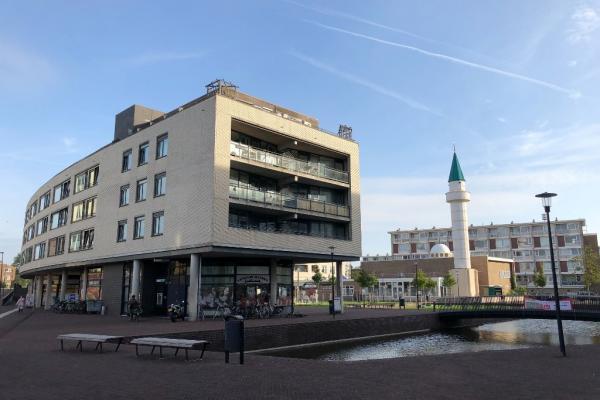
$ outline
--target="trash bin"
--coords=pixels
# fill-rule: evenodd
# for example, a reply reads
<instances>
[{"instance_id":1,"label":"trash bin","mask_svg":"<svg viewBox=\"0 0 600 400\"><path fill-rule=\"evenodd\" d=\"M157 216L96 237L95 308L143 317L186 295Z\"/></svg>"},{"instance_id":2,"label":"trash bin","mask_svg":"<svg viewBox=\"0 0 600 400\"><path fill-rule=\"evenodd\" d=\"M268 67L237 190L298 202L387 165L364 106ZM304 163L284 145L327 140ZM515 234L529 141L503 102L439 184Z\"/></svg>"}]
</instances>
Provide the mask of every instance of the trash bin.
<instances>
[{"instance_id":1,"label":"trash bin","mask_svg":"<svg viewBox=\"0 0 600 400\"><path fill-rule=\"evenodd\" d=\"M399 301L399 308L404 308L406 307L405 303L405 299L404 298L400 298Z\"/></svg>"},{"instance_id":2,"label":"trash bin","mask_svg":"<svg viewBox=\"0 0 600 400\"><path fill-rule=\"evenodd\" d=\"M334 313L334 301L332 300L330 300L328 301L329 305L329 314L333 315Z\"/></svg>"},{"instance_id":3,"label":"trash bin","mask_svg":"<svg viewBox=\"0 0 600 400\"><path fill-rule=\"evenodd\" d=\"M239 352L240 356L240 364L244 364L244 318L240 315L230 315L225 318L224 342L225 362L229 364L229 356L230 352Z\"/></svg>"}]
</instances>

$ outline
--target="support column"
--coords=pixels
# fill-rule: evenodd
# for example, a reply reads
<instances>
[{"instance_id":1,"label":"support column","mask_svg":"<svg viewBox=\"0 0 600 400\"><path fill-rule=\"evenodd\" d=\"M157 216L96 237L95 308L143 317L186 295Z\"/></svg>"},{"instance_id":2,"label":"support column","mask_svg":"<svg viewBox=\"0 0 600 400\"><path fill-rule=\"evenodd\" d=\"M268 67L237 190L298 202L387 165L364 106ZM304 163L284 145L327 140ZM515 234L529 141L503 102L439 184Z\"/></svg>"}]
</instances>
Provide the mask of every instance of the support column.
<instances>
[{"instance_id":1,"label":"support column","mask_svg":"<svg viewBox=\"0 0 600 400\"><path fill-rule=\"evenodd\" d=\"M47 281L45 297L45 304L44 308L45 310L49 310L51 309L53 304L52 287L52 276L51 274L47 274L46 279Z\"/></svg>"},{"instance_id":2,"label":"support column","mask_svg":"<svg viewBox=\"0 0 600 400\"><path fill-rule=\"evenodd\" d=\"M86 267L85 266L81 275L80 288L80 301L85 301L86 299L87 290L88 274L88 268Z\"/></svg>"},{"instance_id":3,"label":"support column","mask_svg":"<svg viewBox=\"0 0 600 400\"><path fill-rule=\"evenodd\" d=\"M342 314L344 310L343 291L343 284L342 261L337 261L336 264L336 287L335 291L337 295L340 299L340 304L341 308L340 311Z\"/></svg>"},{"instance_id":4,"label":"support column","mask_svg":"<svg viewBox=\"0 0 600 400\"><path fill-rule=\"evenodd\" d=\"M67 271L66 269L62 271L61 278L61 285L60 289L59 300L63 301L65 300L67 283Z\"/></svg>"},{"instance_id":5,"label":"support column","mask_svg":"<svg viewBox=\"0 0 600 400\"><path fill-rule=\"evenodd\" d=\"M277 304L277 263L275 259L271 260L270 277L270 303L274 305Z\"/></svg>"},{"instance_id":6,"label":"support column","mask_svg":"<svg viewBox=\"0 0 600 400\"><path fill-rule=\"evenodd\" d=\"M189 321L196 321L198 318L198 313L199 293L201 274L201 258L199 254L191 254L190 258L189 277L189 284L187 294L187 312Z\"/></svg>"},{"instance_id":7,"label":"support column","mask_svg":"<svg viewBox=\"0 0 600 400\"><path fill-rule=\"evenodd\" d=\"M37 308L41 308L42 300L43 279L43 275L36 275L35 278L35 286L34 307Z\"/></svg>"},{"instance_id":8,"label":"support column","mask_svg":"<svg viewBox=\"0 0 600 400\"><path fill-rule=\"evenodd\" d=\"M140 278L141 266L142 262L138 259L133 260L133 264L131 282L131 287L130 296L135 295L137 300L140 301Z\"/></svg>"}]
</instances>

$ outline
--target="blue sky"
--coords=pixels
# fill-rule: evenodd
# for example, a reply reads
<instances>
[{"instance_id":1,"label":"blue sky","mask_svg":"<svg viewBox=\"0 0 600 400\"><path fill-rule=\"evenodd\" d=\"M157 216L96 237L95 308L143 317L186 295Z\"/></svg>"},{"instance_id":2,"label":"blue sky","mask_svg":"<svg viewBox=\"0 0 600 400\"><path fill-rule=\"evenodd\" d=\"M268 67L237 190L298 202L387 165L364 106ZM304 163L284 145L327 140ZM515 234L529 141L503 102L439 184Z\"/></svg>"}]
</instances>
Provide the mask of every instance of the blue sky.
<instances>
[{"instance_id":1,"label":"blue sky","mask_svg":"<svg viewBox=\"0 0 600 400\"><path fill-rule=\"evenodd\" d=\"M589 232L599 230L600 160L600 1L321 1L224 1L212 2L72 1L6 2L0 7L0 116L2 203L0 210L0 249L9 261L19 250L25 204L38 186L59 170L112 140L115 114L134 103L166 111L204 94L204 85L217 77L233 81L245 92L319 118L324 129L336 130L339 123L351 125L361 148L363 254L389 253L388 230L450 225L449 207L444 200L453 144L457 149L472 197L469 214L472 224L540 220L541 206L532 195L546 190L559 193L552 214L561 218L587 218Z\"/></svg>"}]
</instances>

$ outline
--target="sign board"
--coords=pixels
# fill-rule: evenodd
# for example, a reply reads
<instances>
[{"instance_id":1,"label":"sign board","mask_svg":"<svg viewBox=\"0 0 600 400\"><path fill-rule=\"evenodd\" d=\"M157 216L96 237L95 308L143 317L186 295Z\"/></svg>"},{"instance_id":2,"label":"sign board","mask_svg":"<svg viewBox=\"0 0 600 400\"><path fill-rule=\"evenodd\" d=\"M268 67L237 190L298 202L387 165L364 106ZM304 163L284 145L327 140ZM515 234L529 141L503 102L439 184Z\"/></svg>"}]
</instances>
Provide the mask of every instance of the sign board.
<instances>
[{"instance_id":1,"label":"sign board","mask_svg":"<svg viewBox=\"0 0 600 400\"><path fill-rule=\"evenodd\" d=\"M305 283L301 286L305 289L316 289L317 287L317 285L313 283Z\"/></svg>"},{"instance_id":2,"label":"sign board","mask_svg":"<svg viewBox=\"0 0 600 400\"><path fill-rule=\"evenodd\" d=\"M68 293L67 300L69 302L74 302L78 300L77 297L78 296L74 293L70 293L69 295Z\"/></svg>"},{"instance_id":3,"label":"sign board","mask_svg":"<svg viewBox=\"0 0 600 400\"><path fill-rule=\"evenodd\" d=\"M336 313L340 313L341 311L341 301L340 297L334 297L334 304L333 302L334 308L334 312Z\"/></svg>"},{"instance_id":4,"label":"sign board","mask_svg":"<svg viewBox=\"0 0 600 400\"><path fill-rule=\"evenodd\" d=\"M270 276L268 275L237 275L236 278L236 283L241 284L269 284L270 282Z\"/></svg>"},{"instance_id":5,"label":"sign board","mask_svg":"<svg viewBox=\"0 0 600 400\"><path fill-rule=\"evenodd\" d=\"M526 298L524 301L524 305L525 309L534 310L556 311L555 300L539 300ZM563 300L559 300L561 310L571 311L573 310L571 300L569 299L565 299Z\"/></svg>"}]
</instances>

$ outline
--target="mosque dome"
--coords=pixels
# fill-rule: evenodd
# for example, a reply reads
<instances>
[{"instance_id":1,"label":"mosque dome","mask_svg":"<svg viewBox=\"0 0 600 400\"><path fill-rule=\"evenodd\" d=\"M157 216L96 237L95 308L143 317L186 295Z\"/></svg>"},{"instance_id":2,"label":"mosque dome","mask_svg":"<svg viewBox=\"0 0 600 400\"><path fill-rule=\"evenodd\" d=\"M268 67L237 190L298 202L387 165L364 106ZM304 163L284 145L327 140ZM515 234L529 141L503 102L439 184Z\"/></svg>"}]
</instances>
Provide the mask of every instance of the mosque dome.
<instances>
[{"instance_id":1,"label":"mosque dome","mask_svg":"<svg viewBox=\"0 0 600 400\"><path fill-rule=\"evenodd\" d=\"M452 253L448 247L444 244L440 244L438 243L433 246L430 251L430 256L433 258L445 258L452 257Z\"/></svg>"}]
</instances>

